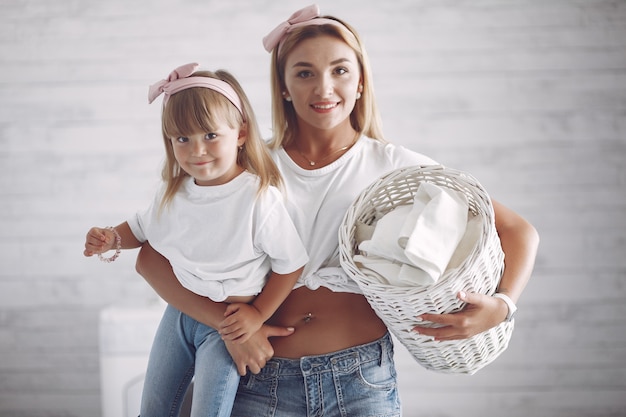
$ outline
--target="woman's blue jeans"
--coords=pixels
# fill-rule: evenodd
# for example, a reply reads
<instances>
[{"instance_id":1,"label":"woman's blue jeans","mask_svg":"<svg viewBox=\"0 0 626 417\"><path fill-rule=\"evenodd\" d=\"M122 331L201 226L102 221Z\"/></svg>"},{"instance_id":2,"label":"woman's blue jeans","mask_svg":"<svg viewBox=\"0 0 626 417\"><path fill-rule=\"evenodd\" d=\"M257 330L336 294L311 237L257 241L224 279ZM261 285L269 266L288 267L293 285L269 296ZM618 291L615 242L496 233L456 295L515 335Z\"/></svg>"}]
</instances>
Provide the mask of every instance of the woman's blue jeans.
<instances>
[{"instance_id":1,"label":"woman's blue jeans","mask_svg":"<svg viewBox=\"0 0 626 417\"><path fill-rule=\"evenodd\" d=\"M393 358L393 346L391 336L388 334L374 342L325 355L303 357L295 360L276 358L271 359L258 375L250 374L241 379L233 410L232 417L397 417L401 415L401 409L397 386L396 373Z\"/></svg>"},{"instance_id":2,"label":"woman's blue jeans","mask_svg":"<svg viewBox=\"0 0 626 417\"><path fill-rule=\"evenodd\" d=\"M226 417L230 416L239 381L237 369L220 336L216 330L200 323L170 306L167 306L155 337L150 355L141 402L141 417L177 417L190 381L194 378L193 399L191 417L204 417L213 416Z\"/></svg>"}]
</instances>

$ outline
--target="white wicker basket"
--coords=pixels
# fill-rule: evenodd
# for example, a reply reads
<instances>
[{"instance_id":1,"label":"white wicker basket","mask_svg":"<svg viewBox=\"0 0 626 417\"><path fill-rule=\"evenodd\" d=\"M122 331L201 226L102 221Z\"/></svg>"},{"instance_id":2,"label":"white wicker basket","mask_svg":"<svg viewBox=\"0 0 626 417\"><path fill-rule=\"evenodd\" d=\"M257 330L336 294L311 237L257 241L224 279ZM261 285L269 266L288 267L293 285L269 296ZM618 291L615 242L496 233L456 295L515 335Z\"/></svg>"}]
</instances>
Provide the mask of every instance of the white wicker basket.
<instances>
[{"instance_id":1,"label":"white wicker basket","mask_svg":"<svg viewBox=\"0 0 626 417\"><path fill-rule=\"evenodd\" d=\"M476 179L465 173L441 166L418 166L393 171L373 183L357 197L345 215L339 230L339 243L341 264L346 273L357 282L371 305L389 329L423 367L437 372L472 374L491 362L507 348L513 329L513 322L504 322L493 328L468 339L452 341L434 341L429 337L415 333L412 329L415 325L435 325L431 323L418 323L415 318L424 313L451 313L463 309L465 303L458 300L457 295L460 290L490 295L495 292L504 268L504 255L495 229L493 208L486 192ZM353 256L358 253L355 240L355 226L358 221L369 225L397 206L411 204L420 182L428 182L462 192L467 196L471 215L482 217L482 231L475 247L458 268L446 271L434 285L427 287L402 287L387 285L362 273L353 261Z\"/></svg>"}]
</instances>

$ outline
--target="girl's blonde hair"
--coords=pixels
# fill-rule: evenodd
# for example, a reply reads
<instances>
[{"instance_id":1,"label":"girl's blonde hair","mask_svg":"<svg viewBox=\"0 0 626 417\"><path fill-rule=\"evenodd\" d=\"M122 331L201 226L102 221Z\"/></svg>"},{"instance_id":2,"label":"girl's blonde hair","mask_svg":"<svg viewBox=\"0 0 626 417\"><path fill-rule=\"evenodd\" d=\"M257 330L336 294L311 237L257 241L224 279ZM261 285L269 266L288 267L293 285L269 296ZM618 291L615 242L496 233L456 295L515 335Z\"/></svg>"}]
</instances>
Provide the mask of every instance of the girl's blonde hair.
<instances>
[{"instance_id":1,"label":"girl's blonde hair","mask_svg":"<svg viewBox=\"0 0 626 417\"><path fill-rule=\"evenodd\" d=\"M297 135L297 120L294 108L290 103L285 101L282 93L286 90L284 77L287 58L293 49L304 40L326 35L340 39L354 50L359 64L363 88L361 98L357 100L354 108L350 116L351 125L356 131L374 139L385 141L382 129L382 124L375 100L372 76L368 55L356 30L341 20L331 16L324 16L324 18L335 20L342 25L325 24L313 25L307 25L291 30L281 42L280 46L273 49L271 60L271 84L273 136L269 144L272 149L287 146Z\"/></svg>"},{"instance_id":2,"label":"girl's blonde hair","mask_svg":"<svg viewBox=\"0 0 626 417\"><path fill-rule=\"evenodd\" d=\"M271 185L279 187L283 184L280 173L270 156L261 135L256 118L248 98L239 83L232 74L224 70L212 71L197 71L192 76L216 78L229 84L240 98L243 114L223 95L209 88L199 87L188 88L171 95L163 107L162 116L162 133L166 154L166 158L162 172L162 179L167 184L160 208L166 207L171 201L188 175L177 163L170 138L189 136L200 132L211 132L217 130L217 123L227 123L230 128L244 130L246 134L246 140L238 153L236 164L260 177L259 193Z\"/></svg>"}]
</instances>

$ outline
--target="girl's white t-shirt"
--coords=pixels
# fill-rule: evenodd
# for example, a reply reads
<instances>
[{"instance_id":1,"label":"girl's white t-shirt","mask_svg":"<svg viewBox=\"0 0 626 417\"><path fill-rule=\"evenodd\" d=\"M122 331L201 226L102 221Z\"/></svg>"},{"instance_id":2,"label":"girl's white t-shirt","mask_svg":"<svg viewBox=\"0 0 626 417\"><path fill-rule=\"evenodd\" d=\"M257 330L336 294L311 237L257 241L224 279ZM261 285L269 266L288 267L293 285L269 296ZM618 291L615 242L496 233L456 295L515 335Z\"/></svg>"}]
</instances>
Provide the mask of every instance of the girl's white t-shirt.
<instances>
[{"instance_id":1,"label":"girl's white t-shirt","mask_svg":"<svg viewBox=\"0 0 626 417\"><path fill-rule=\"evenodd\" d=\"M165 187L159 191L148 209L138 213L127 222L138 241L147 241L171 263L174 273L183 286L197 294L206 296L217 302L223 301L229 296L246 296L258 294L264 285L270 270L280 274L291 273L305 264L308 259L306 252L284 204L284 198L277 188L271 187L257 196L259 180L257 176L245 171L227 184L205 187L196 185L192 177L188 177L169 205L159 212L159 206Z\"/></svg>"},{"instance_id":2,"label":"girl's white t-shirt","mask_svg":"<svg viewBox=\"0 0 626 417\"><path fill-rule=\"evenodd\" d=\"M356 283L342 270L339 260L338 231L345 213L354 199L370 184L385 174L399 168L420 165L433 165L437 163L430 158L397 145L383 143L363 136L343 155L333 163L315 170L306 170L298 166L282 148L270 151L282 175L286 189L285 193L287 208L309 256L309 260L295 288L305 286L314 290L322 286L336 292L362 293Z\"/></svg>"}]
</instances>

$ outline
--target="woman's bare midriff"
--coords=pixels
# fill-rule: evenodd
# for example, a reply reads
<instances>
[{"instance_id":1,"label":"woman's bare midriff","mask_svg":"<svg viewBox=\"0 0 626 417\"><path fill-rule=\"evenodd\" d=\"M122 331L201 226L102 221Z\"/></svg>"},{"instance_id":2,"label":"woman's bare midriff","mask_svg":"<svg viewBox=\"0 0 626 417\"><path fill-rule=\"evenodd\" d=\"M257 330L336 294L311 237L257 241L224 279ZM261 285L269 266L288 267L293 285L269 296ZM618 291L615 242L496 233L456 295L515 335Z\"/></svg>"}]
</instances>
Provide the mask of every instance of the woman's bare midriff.
<instances>
[{"instance_id":1,"label":"woman's bare midriff","mask_svg":"<svg viewBox=\"0 0 626 417\"><path fill-rule=\"evenodd\" d=\"M279 326L294 327L295 331L292 335L284 337L273 337L271 341L276 357L289 358L299 358L304 356L324 354L367 343L378 339L386 333L386 327L371 308L364 296L350 293L337 293L322 287L314 291L304 287L300 287L292 292L268 323Z\"/></svg>"}]
</instances>

